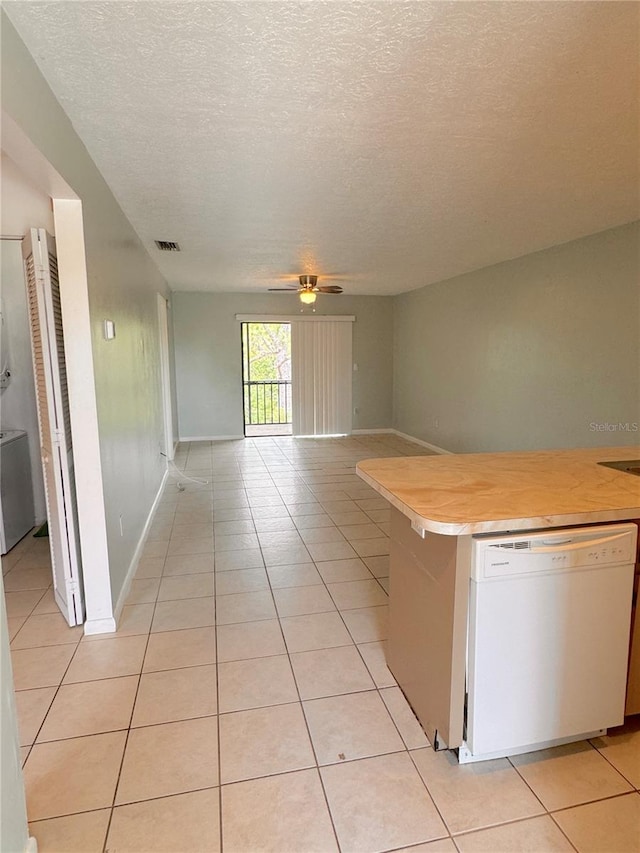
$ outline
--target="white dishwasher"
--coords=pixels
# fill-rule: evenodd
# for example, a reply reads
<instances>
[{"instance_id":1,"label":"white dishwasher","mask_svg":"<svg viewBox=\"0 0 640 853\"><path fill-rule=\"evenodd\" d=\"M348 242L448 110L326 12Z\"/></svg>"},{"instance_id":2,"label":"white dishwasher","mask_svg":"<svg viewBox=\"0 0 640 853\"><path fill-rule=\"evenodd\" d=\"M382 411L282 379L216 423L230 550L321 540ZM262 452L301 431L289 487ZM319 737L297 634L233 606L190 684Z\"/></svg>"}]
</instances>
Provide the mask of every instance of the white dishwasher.
<instances>
[{"instance_id":1,"label":"white dishwasher","mask_svg":"<svg viewBox=\"0 0 640 853\"><path fill-rule=\"evenodd\" d=\"M458 753L462 763L516 754L592 736L623 722L637 527L633 524L612 524L571 529L473 538L467 659L467 695L466 738Z\"/></svg>"}]
</instances>

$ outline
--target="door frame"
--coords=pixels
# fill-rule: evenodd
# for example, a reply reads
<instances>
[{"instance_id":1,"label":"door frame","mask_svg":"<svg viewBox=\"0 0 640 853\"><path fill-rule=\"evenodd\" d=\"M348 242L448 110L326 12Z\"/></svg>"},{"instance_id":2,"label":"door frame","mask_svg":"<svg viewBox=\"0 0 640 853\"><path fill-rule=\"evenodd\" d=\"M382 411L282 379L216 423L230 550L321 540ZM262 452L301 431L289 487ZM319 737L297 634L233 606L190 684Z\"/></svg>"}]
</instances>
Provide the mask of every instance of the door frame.
<instances>
[{"instance_id":1,"label":"door frame","mask_svg":"<svg viewBox=\"0 0 640 853\"><path fill-rule=\"evenodd\" d=\"M157 293L157 301L159 332L160 362L164 433L164 451L167 461L172 461L174 457L174 439L171 380L169 342L169 302L162 294Z\"/></svg>"},{"instance_id":2,"label":"door frame","mask_svg":"<svg viewBox=\"0 0 640 853\"><path fill-rule=\"evenodd\" d=\"M291 342L292 326L291 320L275 320L271 318L263 318L259 320L243 320L240 324L241 366L242 406L243 424L243 438L253 438L257 436L247 435L247 427L261 426L261 424L247 423L247 409L245 401L245 384L252 384L248 353L250 342L250 325L285 325L289 327L289 338ZM264 426L289 426L293 429L293 420L284 422L270 422ZM292 435L292 432L284 433L273 432L272 434L265 433L263 437L272 437L280 435ZM249 405L251 408L251 392L249 392ZM266 405L263 398L263 407L266 414ZM280 391L278 391L278 404L280 404ZM291 417L293 417L293 407L291 407ZM247 339L245 344L245 329ZM247 370L245 374L245 361ZM292 389L291 379L289 383ZM251 415L249 411L249 419Z\"/></svg>"},{"instance_id":3,"label":"door frame","mask_svg":"<svg viewBox=\"0 0 640 853\"><path fill-rule=\"evenodd\" d=\"M240 329L244 323L287 323L291 325L292 329L292 340L293 338L293 329L295 324L302 323L343 322L355 323L356 319L356 315L330 314L321 315L317 314L310 315L262 314L236 314L234 319L241 324ZM243 432L245 419L244 406L244 393L242 394L243 406ZM292 351L292 377L295 370ZM244 378L244 365L242 359L241 370ZM292 386L292 394L295 394L295 382ZM241 354L243 345L241 331L240 335L241 343ZM295 432L291 433L295 438ZM295 401L293 407L295 411ZM353 353L351 357L353 360Z\"/></svg>"}]
</instances>

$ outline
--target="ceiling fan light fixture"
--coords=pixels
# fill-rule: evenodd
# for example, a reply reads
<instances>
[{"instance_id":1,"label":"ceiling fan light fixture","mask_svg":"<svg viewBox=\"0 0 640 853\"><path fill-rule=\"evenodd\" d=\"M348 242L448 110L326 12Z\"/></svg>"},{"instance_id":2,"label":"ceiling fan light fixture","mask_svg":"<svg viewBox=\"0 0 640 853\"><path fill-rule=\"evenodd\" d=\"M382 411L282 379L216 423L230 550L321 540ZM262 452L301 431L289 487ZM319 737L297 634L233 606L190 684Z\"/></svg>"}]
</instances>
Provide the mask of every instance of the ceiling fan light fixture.
<instances>
[{"instance_id":1,"label":"ceiling fan light fixture","mask_svg":"<svg viewBox=\"0 0 640 853\"><path fill-rule=\"evenodd\" d=\"M305 304L312 304L316 302L317 294L312 290L302 290L299 295L300 301Z\"/></svg>"},{"instance_id":2,"label":"ceiling fan light fixture","mask_svg":"<svg viewBox=\"0 0 640 853\"><path fill-rule=\"evenodd\" d=\"M299 276L300 286L304 288L315 288L317 285L318 275L304 274Z\"/></svg>"}]
</instances>

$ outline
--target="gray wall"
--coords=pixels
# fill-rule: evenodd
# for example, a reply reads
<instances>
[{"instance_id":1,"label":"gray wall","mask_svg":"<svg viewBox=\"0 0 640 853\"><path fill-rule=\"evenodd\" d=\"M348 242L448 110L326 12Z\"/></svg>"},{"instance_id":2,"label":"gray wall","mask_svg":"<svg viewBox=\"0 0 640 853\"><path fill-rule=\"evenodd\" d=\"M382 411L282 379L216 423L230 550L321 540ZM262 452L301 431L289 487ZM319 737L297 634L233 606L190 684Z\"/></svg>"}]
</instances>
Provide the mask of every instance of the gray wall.
<instances>
[{"instance_id":1,"label":"gray wall","mask_svg":"<svg viewBox=\"0 0 640 853\"><path fill-rule=\"evenodd\" d=\"M167 286L105 182L9 20L2 15L2 95L3 107L82 200L92 339L112 598L117 600L166 466L160 452L163 432L156 292L168 294ZM111 342L102 339L103 319L115 320L116 336ZM123 519L123 536L119 524L120 513Z\"/></svg>"},{"instance_id":2,"label":"gray wall","mask_svg":"<svg viewBox=\"0 0 640 853\"><path fill-rule=\"evenodd\" d=\"M281 314L294 315L300 313L300 302L296 296L267 294L215 294L176 292L172 300L180 437L238 436L243 434L240 324L235 319L236 314ZM359 410L353 417L353 429L389 428L392 418L393 301L391 297L351 297L343 295L318 297L316 314L344 314L357 316L353 328L353 358L359 369L353 375L353 406Z\"/></svg>"},{"instance_id":3,"label":"gray wall","mask_svg":"<svg viewBox=\"0 0 640 853\"><path fill-rule=\"evenodd\" d=\"M0 572L0 719L1 726L0 739L0 850L4 853L22 853L26 849L28 834L25 795L22 771L13 680L3 582Z\"/></svg>"},{"instance_id":4,"label":"gray wall","mask_svg":"<svg viewBox=\"0 0 640 853\"><path fill-rule=\"evenodd\" d=\"M394 425L397 429L455 452L595 446L638 443L640 432L594 431L591 425L640 422L640 342L639 263L640 228L638 222L461 276L395 298L394 346Z\"/></svg>"}]
</instances>

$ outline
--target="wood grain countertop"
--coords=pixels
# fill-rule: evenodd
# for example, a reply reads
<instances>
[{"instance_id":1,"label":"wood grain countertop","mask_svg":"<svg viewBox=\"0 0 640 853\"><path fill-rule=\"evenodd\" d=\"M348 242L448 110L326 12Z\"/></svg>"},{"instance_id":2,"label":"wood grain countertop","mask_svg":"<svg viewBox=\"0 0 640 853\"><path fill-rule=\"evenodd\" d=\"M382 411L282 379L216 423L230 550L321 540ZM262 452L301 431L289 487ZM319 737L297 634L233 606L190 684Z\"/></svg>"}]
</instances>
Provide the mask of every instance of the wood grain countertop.
<instances>
[{"instance_id":1,"label":"wood grain countertop","mask_svg":"<svg viewBox=\"0 0 640 853\"><path fill-rule=\"evenodd\" d=\"M599 461L640 460L640 445L634 446L524 452L461 454L362 460L356 467L358 475L411 520L415 526L435 533L454 535L548 528L599 522L610 522L640 518L640 477L598 465Z\"/></svg>"}]
</instances>

